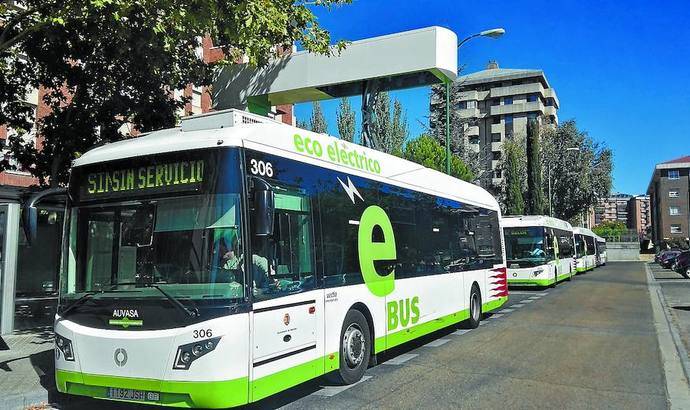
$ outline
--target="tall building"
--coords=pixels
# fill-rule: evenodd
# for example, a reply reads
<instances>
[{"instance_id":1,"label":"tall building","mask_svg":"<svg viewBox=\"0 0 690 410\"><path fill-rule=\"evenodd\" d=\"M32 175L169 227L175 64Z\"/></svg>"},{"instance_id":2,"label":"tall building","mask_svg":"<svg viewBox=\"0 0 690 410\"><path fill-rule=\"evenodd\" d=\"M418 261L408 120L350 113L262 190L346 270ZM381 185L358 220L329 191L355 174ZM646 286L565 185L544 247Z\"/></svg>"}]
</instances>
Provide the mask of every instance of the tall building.
<instances>
[{"instance_id":1,"label":"tall building","mask_svg":"<svg viewBox=\"0 0 690 410\"><path fill-rule=\"evenodd\" d=\"M652 239L655 245L659 246L663 240L681 240L688 241L690 226L690 156L686 156L661 163L655 166L647 191L650 198L651 211Z\"/></svg>"},{"instance_id":2,"label":"tall building","mask_svg":"<svg viewBox=\"0 0 690 410\"><path fill-rule=\"evenodd\" d=\"M557 113L559 102L554 89L550 85L542 70L518 69L501 69L496 62L490 62L485 70L458 77L452 87L451 105L455 118L459 118L465 128L464 136L468 139L470 149L479 154L479 165L481 169L479 179L481 186L491 189L501 185L504 176L497 167L503 155L503 142L518 134L526 135L528 119L539 119L545 123L558 124ZM439 135L443 133L445 122L445 93L434 92L431 97L430 116L430 125ZM457 125L454 119L453 126Z\"/></svg>"},{"instance_id":3,"label":"tall building","mask_svg":"<svg viewBox=\"0 0 690 410\"><path fill-rule=\"evenodd\" d=\"M637 195L632 197L631 197L628 203L628 221L627 225L629 229L635 230L640 238L644 237L648 228L651 224L650 201L649 195Z\"/></svg>"},{"instance_id":4,"label":"tall building","mask_svg":"<svg viewBox=\"0 0 690 410\"><path fill-rule=\"evenodd\" d=\"M595 226L605 222L619 221L628 226L628 203L632 197L631 195L619 193L616 193L606 198L600 199L598 203L595 207L595 221L594 219Z\"/></svg>"}]
</instances>

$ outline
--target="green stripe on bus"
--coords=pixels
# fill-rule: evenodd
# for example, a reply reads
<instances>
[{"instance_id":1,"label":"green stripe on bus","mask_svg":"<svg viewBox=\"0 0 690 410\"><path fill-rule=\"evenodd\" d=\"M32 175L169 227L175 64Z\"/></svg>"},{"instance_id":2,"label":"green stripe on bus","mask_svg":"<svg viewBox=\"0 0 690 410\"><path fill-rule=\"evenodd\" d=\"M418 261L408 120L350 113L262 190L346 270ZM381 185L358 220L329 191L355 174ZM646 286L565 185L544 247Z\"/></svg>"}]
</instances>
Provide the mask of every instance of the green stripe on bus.
<instances>
[{"instance_id":1,"label":"green stripe on bus","mask_svg":"<svg viewBox=\"0 0 690 410\"><path fill-rule=\"evenodd\" d=\"M108 388L110 387L160 392L160 401L143 403L155 404L174 407L183 407L222 408L242 405L248 403L248 377L225 381L189 382L120 377L88 374L61 370L56 370L56 384L59 392L96 398L107 398Z\"/></svg>"},{"instance_id":2,"label":"green stripe on bus","mask_svg":"<svg viewBox=\"0 0 690 410\"><path fill-rule=\"evenodd\" d=\"M527 286L548 286L554 283L554 279L512 279L514 280L508 279L508 285Z\"/></svg>"}]
</instances>

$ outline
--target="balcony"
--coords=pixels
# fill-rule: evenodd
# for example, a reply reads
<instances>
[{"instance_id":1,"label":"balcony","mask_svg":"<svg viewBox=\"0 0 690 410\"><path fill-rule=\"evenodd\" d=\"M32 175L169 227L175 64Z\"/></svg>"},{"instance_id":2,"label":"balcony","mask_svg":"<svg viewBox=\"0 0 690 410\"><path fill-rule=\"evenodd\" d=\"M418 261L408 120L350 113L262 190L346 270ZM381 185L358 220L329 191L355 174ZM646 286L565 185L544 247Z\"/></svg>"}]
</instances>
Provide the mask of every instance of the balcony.
<instances>
[{"instance_id":1,"label":"balcony","mask_svg":"<svg viewBox=\"0 0 690 410\"><path fill-rule=\"evenodd\" d=\"M492 98L498 98L506 96L520 95L525 94L539 94L545 97L545 90L541 83L533 83L529 84L525 84L502 87L492 88L490 94Z\"/></svg>"},{"instance_id":2,"label":"balcony","mask_svg":"<svg viewBox=\"0 0 690 410\"><path fill-rule=\"evenodd\" d=\"M491 106L490 115L503 115L520 113L535 112L544 112L544 106L540 100L535 102L529 102L517 104Z\"/></svg>"},{"instance_id":3,"label":"balcony","mask_svg":"<svg viewBox=\"0 0 690 410\"><path fill-rule=\"evenodd\" d=\"M491 142L491 150L494 151L503 151L503 142Z\"/></svg>"},{"instance_id":4,"label":"balcony","mask_svg":"<svg viewBox=\"0 0 690 410\"><path fill-rule=\"evenodd\" d=\"M479 99L478 92L475 90L470 90L466 91L458 91L456 100L459 101L470 101L474 100L475 101Z\"/></svg>"},{"instance_id":5,"label":"balcony","mask_svg":"<svg viewBox=\"0 0 690 410\"><path fill-rule=\"evenodd\" d=\"M500 123L498 124L491 124L491 133L499 133L504 134L505 128L504 124Z\"/></svg>"},{"instance_id":6,"label":"balcony","mask_svg":"<svg viewBox=\"0 0 690 410\"><path fill-rule=\"evenodd\" d=\"M465 135L469 137L474 136L479 136L479 127L477 126L471 126L467 128L465 132Z\"/></svg>"},{"instance_id":7,"label":"balcony","mask_svg":"<svg viewBox=\"0 0 690 410\"><path fill-rule=\"evenodd\" d=\"M461 118L479 118L480 116L480 112L478 108L467 108L469 109L464 109L456 110L456 112L460 117Z\"/></svg>"},{"instance_id":8,"label":"balcony","mask_svg":"<svg viewBox=\"0 0 690 410\"><path fill-rule=\"evenodd\" d=\"M547 89L545 89L543 94L545 98L552 98L554 101L556 105L556 107L560 107L560 103L555 91L551 88Z\"/></svg>"}]
</instances>

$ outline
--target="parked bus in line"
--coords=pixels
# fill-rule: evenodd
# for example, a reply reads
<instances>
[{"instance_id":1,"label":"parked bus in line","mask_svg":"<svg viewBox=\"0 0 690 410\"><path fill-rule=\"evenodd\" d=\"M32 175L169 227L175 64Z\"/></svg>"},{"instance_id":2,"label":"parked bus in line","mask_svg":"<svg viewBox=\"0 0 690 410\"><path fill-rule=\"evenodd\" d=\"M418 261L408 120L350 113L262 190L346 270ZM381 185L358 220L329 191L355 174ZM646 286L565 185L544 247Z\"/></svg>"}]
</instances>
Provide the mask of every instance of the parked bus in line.
<instances>
[{"instance_id":1,"label":"parked bus in line","mask_svg":"<svg viewBox=\"0 0 690 410\"><path fill-rule=\"evenodd\" d=\"M596 267L606 265L607 259L606 240L603 238L595 234L596 250Z\"/></svg>"},{"instance_id":2,"label":"parked bus in line","mask_svg":"<svg viewBox=\"0 0 690 410\"><path fill-rule=\"evenodd\" d=\"M225 408L251 403L325 373L345 384L358 382L376 354L446 326L462 323L476 328L484 313L500 308L508 299L499 204L489 193L479 187L394 156L234 110L185 118L179 128L153 132L144 136L95 148L77 159L71 172L58 312L55 323L57 388L60 392L106 399L183 407Z\"/></svg>"},{"instance_id":3,"label":"parked bus in line","mask_svg":"<svg viewBox=\"0 0 690 410\"><path fill-rule=\"evenodd\" d=\"M506 216L502 220L506 250L507 278L509 285L524 286L552 286L563 280L570 280L575 273L574 257L575 253L572 226L567 222L559 219L546 216Z\"/></svg>"},{"instance_id":4,"label":"parked bus in line","mask_svg":"<svg viewBox=\"0 0 690 410\"><path fill-rule=\"evenodd\" d=\"M586 228L576 227L573 230L575 239L576 259L576 269L577 273L585 272L594 269L596 266L596 254L597 256L595 235L592 231Z\"/></svg>"}]
</instances>

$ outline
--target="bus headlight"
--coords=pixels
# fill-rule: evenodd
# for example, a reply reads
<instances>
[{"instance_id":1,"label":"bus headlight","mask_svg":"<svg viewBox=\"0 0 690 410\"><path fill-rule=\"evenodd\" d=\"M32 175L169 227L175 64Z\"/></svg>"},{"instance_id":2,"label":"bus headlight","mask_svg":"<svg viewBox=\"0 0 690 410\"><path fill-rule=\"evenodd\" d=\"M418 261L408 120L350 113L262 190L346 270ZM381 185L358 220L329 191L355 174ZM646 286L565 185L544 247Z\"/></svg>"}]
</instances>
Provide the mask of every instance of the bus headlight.
<instances>
[{"instance_id":1,"label":"bus headlight","mask_svg":"<svg viewBox=\"0 0 690 410\"><path fill-rule=\"evenodd\" d=\"M191 364L197 359L214 350L216 347L221 337L217 337L215 338L197 341L179 346L175 358L173 369L182 370L188 370Z\"/></svg>"},{"instance_id":2,"label":"bus headlight","mask_svg":"<svg viewBox=\"0 0 690 410\"><path fill-rule=\"evenodd\" d=\"M74 361L74 353L71 340L64 337L56 333L55 335L56 353L58 360L61 353L66 361Z\"/></svg>"}]
</instances>

